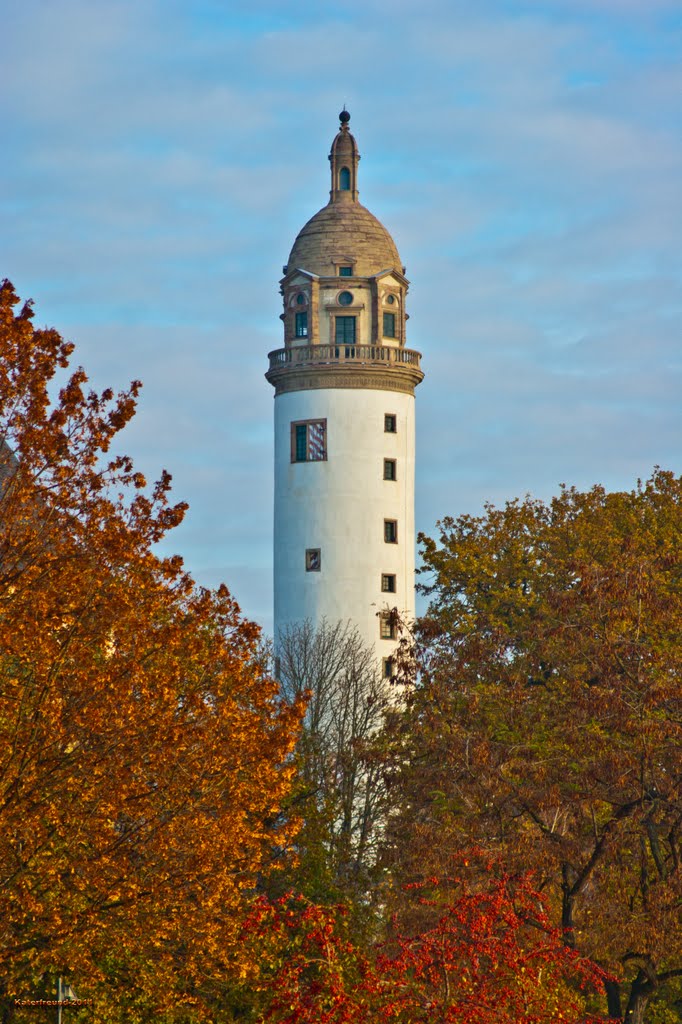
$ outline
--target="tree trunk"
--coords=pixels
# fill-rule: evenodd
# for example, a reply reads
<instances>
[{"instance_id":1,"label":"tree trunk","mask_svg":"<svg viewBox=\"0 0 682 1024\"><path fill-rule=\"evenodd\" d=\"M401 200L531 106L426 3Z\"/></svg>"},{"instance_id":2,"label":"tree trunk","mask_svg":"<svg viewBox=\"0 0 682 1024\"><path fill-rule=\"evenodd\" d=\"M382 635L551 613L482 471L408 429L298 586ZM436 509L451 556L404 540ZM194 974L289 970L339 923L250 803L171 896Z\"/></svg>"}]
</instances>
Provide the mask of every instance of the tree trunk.
<instances>
[{"instance_id":1,"label":"tree trunk","mask_svg":"<svg viewBox=\"0 0 682 1024\"><path fill-rule=\"evenodd\" d=\"M605 981L605 988L607 1000L608 1018L622 1021L623 1017L621 1000L620 983L613 981Z\"/></svg>"},{"instance_id":2,"label":"tree trunk","mask_svg":"<svg viewBox=\"0 0 682 1024\"><path fill-rule=\"evenodd\" d=\"M566 945L571 948L575 948L575 938L573 924L573 915L574 899L571 882L569 875L570 869L568 863L562 863L562 928L563 940Z\"/></svg>"},{"instance_id":3,"label":"tree trunk","mask_svg":"<svg viewBox=\"0 0 682 1024\"><path fill-rule=\"evenodd\" d=\"M644 971L640 970L637 975L632 984L624 1018L624 1024L644 1024L646 1010L653 991L653 986L652 982Z\"/></svg>"}]
</instances>

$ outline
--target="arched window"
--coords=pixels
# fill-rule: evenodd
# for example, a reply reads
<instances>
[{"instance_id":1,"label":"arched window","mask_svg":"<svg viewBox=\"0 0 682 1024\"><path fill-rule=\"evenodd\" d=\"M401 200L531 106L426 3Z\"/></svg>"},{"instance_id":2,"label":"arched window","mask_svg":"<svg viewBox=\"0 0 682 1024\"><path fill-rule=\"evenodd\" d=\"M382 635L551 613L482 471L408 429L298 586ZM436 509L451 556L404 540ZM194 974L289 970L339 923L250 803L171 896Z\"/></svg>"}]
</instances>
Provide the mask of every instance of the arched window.
<instances>
[{"instance_id":1,"label":"arched window","mask_svg":"<svg viewBox=\"0 0 682 1024\"><path fill-rule=\"evenodd\" d=\"M345 191L350 190L351 186L351 178L350 171L348 167L341 167L339 175L339 189Z\"/></svg>"}]
</instances>

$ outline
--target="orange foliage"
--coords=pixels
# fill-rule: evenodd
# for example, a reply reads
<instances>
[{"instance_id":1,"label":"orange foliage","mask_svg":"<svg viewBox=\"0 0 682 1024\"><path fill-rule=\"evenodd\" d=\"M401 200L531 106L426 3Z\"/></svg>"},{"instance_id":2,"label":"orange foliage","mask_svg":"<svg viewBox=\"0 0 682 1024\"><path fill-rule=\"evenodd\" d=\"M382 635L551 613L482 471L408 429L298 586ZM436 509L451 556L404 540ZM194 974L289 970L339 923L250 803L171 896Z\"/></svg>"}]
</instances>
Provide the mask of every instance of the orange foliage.
<instances>
[{"instance_id":1,"label":"orange foliage","mask_svg":"<svg viewBox=\"0 0 682 1024\"><path fill-rule=\"evenodd\" d=\"M113 438L133 416L139 383L120 395L87 393L85 372L76 369L53 401L54 378L67 367L72 348L54 330L35 330L28 304L16 314L17 297L7 281L0 288L0 786L0 966L6 994L27 993L45 972L66 974L82 995L113 978L117 991L133 985L159 1008L180 997L201 1006L202 987L227 974L248 970L238 939L255 880L280 836L274 822L292 775L288 762L300 711L281 707L274 685L258 668L255 653L258 628L244 620L225 587L213 594L196 588L178 558L157 558L152 546L182 518L186 506L168 504L169 476L165 473L150 493L127 457L106 457Z\"/></svg>"}]
</instances>

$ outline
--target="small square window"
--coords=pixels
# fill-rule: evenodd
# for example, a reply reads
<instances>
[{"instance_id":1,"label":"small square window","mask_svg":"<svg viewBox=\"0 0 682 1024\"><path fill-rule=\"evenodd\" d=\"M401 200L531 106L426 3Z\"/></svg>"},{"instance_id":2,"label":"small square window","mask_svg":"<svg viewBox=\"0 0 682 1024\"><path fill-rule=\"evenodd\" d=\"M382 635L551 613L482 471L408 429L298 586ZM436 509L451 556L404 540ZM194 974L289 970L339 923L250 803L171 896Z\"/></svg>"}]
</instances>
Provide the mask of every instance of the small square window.
<instances>
[{"instance_id":1,"label":"small square window","mask_svg":"<svg viewBox=\"0 0 682 1024\"><path fill-rule=\"evenodd\" d=\"M384 539L386 543L397 543L397 520L385 519L384 522Z\"/></svg>"},{"instance_id":2,"label":"small square window","mask_svg":"<svg viewBox=\"0 0 682 1024\"><path fill-rule=\"evenodd\" d=\"M395 459L384 459L384 471L383 476L384 480L393 481L397 480L397 464Z\"/></svg>"},{"instance_id":3,"label":"small square window","mask_svg":"<svg viewBox=\"0 0 682 1024\"><path fill-rule=\"evenodd\" d=\"M339 276L348 277L352 276L352 266L339 266Z\"/></svg>"},{"instance_id":4,"label":"small square window","mask_svg":"<svg viewBox=\"0 0 682 1024\"><path fill-rule=\"evenodd\" d=\"M396 639L396 625L393 613L389 611L383 611L380 616L380 635L382 639L387 639L392 640Z\"/></svg>"},{"instance_id":5,"label":"small square window","mask_svg":"<svg viewBox=\"0 0 682 1024\"><path fill-rule=\"evenodd\" d=\"M381 590L385 593L396 593L396 574L381 574Z\"/></svg>"},{"instance_id":6,"label":"small square window","mask_svg":"<svg viewBox=\"0 0 682 1024\"><path fill-rule=\"evenodd\" d=\"M321 549L306 549L305 558L305 564L306 572L321 572Z\"/></svg>"},{"instance_id":7,"label":"small square window","mask_svg":"<svg viewBox=\"0 0 682 1024\"><path fill-rule=\"evenodd\" d=\"M397 418L395 414L385 414L384 421L384 431L390 433L397 433Z\"/></svg>"},{"instance_id":8,"label":"small square window","mask_svg":"<svg viewBox=\"0 0 682 1024\"><path fill-rule=\"evenodd\" d=\"M389 679L393 677L394 673L394 658L382 658L383 676L385 679Z\"/></svg>"},{"instance_id":9,"label":"small square window","mask_svg":"<svg viewBox=\"0 0 682 1024\"><path fill-rule=\"evenodd\" d=\"M383 337L394 338L396 337L396 317L394 313L384 312L383 315Z\"/></svg>"}]
</instances>

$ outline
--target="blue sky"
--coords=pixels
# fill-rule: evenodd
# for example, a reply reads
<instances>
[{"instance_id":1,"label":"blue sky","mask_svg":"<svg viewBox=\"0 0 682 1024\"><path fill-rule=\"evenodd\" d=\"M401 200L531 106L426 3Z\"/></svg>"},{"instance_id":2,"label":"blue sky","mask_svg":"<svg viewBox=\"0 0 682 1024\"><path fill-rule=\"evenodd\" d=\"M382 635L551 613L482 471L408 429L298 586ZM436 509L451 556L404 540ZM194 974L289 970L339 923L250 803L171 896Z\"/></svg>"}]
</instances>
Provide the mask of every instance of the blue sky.
<instances>
[{"instance_id":1,"label":"blue sky","mask_svg":"<svg viewBox=\"0 0 682 1024\"><path fill-rule=\"evenodd\" d=\"M471 512L528 492L546 499L565 483L629 489L656 464L680 471L682 365L682 8L678 0L480 0L475 5L454 0L364 0L363 4L144 0L7 0L0 43L4 157L0 169L0 273L36 303L37 322L54 326L77 344L76 356L97 388L141 378L145 385L138 413L121 444L150 479L169 468L177 497L191 503L186 522L167 541L202 584L227 582L247 614L271 628L272 391L263 378L268 350L280 346L278 279L298 229L328 199L328 151L344 101L360 147L360 198L392 231L411 281L408 345L422 351L427 378L418 390L417 524L429 534L440 516Z\"/></svg>"}]
</instances>

